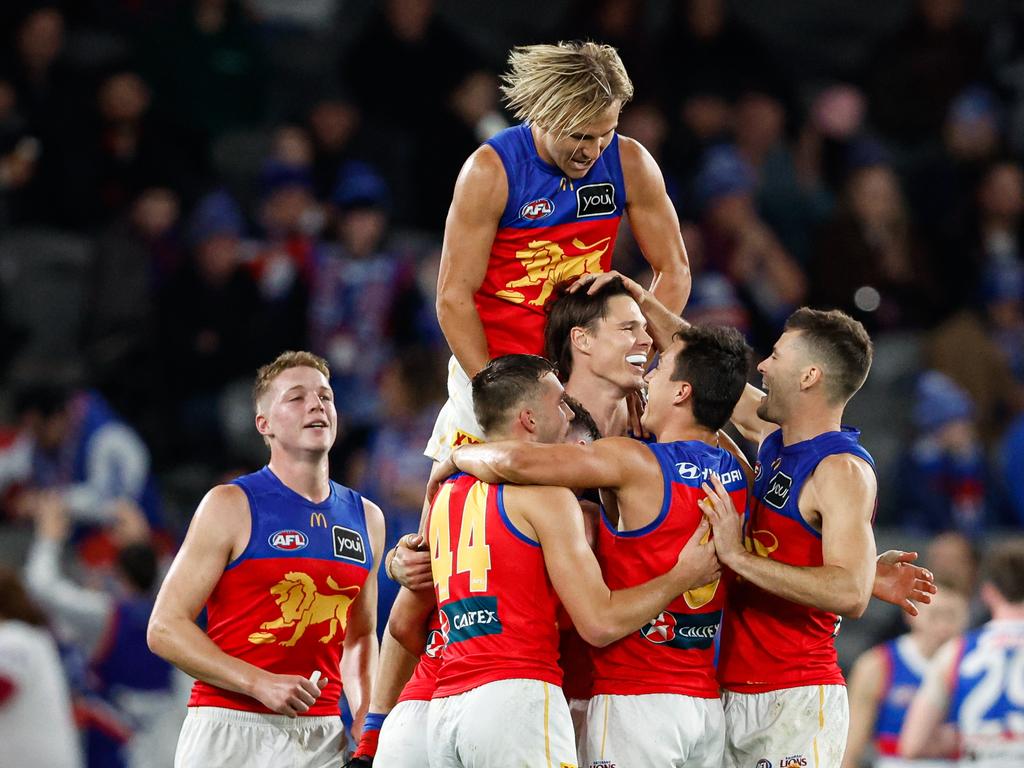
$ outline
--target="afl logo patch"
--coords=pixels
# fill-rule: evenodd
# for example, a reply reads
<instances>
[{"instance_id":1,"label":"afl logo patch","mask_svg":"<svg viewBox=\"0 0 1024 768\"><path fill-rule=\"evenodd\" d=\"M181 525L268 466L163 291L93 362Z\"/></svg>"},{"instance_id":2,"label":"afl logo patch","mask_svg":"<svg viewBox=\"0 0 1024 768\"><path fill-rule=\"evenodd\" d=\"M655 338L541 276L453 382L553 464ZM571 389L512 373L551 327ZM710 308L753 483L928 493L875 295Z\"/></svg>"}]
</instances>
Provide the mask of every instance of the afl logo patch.
<instances>
[{"instance_id":1,"label":"afl logo patch","mask_svg":"<svg viewBox=\"0 0 1024 768\"><path fill-rule=\"evenodd\" d=\"M340 526L336 525L332 527L333 551L335 557L347 559L365 564L367 559L363 540L359 532Z\"/></svg>"},{"instance_id":2,"label":"afl logo patch","mask_svg":"<svg viewBox=\"0 0 1024 768\"><path fill-rule=\"evenodd\" d=\"M304 533L294 530L282 530L274 533L269 537L269 543L271 547L283 551L292 551L305 548L308 544L308 538Z\"/></svg>"},{"instance_id":3,"label":"afl logo patch","mask_svg":"<svg viewBox=\"0 0 1024 768\"><path fill-rule=\"evenodd\" d=\"M544 218L552 214L554 210L554 205L550 199L546 198L543 198L526 203L520 210L520 217L531 221Z\"/></svg>"},{"instance_id":4,"label":"afl logo patch","mask_svg":"<svg viewBox=\"0 0 1024 768\"><path fill-rule=\"evenodd\" d=\"M584 185L577 190L577 218L594 217L614 213L616 209L614 184L609 183L594 184Z\"/></svg>"}]
</instances>

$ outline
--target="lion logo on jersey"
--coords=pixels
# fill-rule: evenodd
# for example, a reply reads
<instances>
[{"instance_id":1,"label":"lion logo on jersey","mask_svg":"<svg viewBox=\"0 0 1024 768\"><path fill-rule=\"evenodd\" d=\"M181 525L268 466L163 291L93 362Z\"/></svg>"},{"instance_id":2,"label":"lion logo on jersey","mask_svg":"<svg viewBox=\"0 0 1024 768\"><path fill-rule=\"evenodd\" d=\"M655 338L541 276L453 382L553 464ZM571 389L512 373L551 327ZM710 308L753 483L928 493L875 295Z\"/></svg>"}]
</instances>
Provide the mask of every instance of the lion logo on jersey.
<instances>
[{"instance_id":1,"label":"lion logo on jersey","mask_svg":"<svg viewBox=\"0 0 1024 768\"><path fill-rule=\"evenodd\" d=\"M561 246L554 242L545 240L531 241L527 249L518 251L515 257L522 262L526 272L526 277L508 282L505 289L497 292L496 297L515 303L524 303L525 294L516 289L541 285L539 296L529 301L529 305L541 307L545 305L556 284L588 274L598 274L602 272L601 259L610 246L611 237L606 237L592 244L587 244L577 238L572 241L573 248L588 252L567 256Z\"/></svg>"},{"instance_id":2,"label":"lion logo on jersey","mask_svg":"<svg viewBox=\"0 0 1024 768\"><path fill-rule=\"evenodd\" d=\"M337 594L323 594L318 591L315 582L308 574L300 572L287 572L283 579L270 588L282 617L260 624L260 630L272 630L295 627L290 638L282 642L282 646L290 647L295 645L304 634L309 626L324 623L329 623L327 632L318 639L322 643L329 643L336 635L339 629L344 630L347 624L347 613L350 605L360 591L360 586L341 588L331 576L327 576L327 585ZM276 642L277 636L270 632L264 631L249 634L249 643L263 644Z\"/></svg>"}]
</instances>

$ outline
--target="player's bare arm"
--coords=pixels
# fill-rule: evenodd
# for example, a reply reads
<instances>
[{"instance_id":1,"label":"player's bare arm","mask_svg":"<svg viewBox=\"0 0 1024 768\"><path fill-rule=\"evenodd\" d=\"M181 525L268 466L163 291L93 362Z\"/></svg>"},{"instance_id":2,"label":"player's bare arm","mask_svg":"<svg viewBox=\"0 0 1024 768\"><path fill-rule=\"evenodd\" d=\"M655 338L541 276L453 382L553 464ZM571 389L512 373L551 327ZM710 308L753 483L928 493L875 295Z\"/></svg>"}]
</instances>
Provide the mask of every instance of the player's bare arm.
<instances>
[{"instance_id":1,"label":"player's bare arm","mask_svg":"<svg viewBox=\"0 0 1024 768\"><path fill-rule=\"evenodd\" d=\"M950 702L950 689L961 648L961 639L954 639L947 643L936 653L906 715L899 741L899 751L901 756L912 759L932 757L946 757L955 753L957 742L955 731L945 721Z\"/></svg>"},{"instance_id":2,"label":"player's bare arm","mask_svg":"<svg viewBox=\"0 0 1024 768\"><path fill-rule=\"evenodd\" d=\"M849 454L836 454L823 459L808 480L800 497L800 511L809 522L815 517L821 522L823 565L818 567L797 567L775 561L746 551L742 543L739 519L724 487L717 478L712 478L712 485L704 484L709 499L703 505L715 531L716 547L722 562L738 574L764 589L794 602L854 618L863 614L871 595L875 572L875 544L871 524L876 494L876 481L873 471L866 462Z\"/></svg>"},{"instance_id":3,"label":"player's bare arm","mask_svg":"<svg viewBox=\"0 0 1024 768\"><path fill-rule=\"evenodd\" d=\"M586 541L583 519L578 502L568 489L531 486L510 486L505 489L505 507L512 523L541 544L548 574L557 593L583 639L592 645L603 647L640 628L656 616L677 596L687 590L713 581L721 574L712 542L700 544L709 529L705 522L700 525L681 551L676 563L668 572L639 586L613 592L605 584L598 562Z\"/></svg>"},{"instance_id":4,"label":"player's bare arm","mask_svg":"<svg viewBox=\"0 0 1024 768\"><path fill-rule=\"evenodd\" d=\"M862 654L853 666L848 683L848 689L850 713L846 752L843 759L842 768L858 768L861 763L861 758L873 735L883 691L883 685L886 675L886 662L880 648L876 647Z\"/></svg>"},{"instance_id":5,"label":"player's bare arm","mask_svg":"<svg viewBox=\"0 0 1024 768\"><path fill-rule=\"evenodd\" d=\"M503 165L496 152L488 146L482 146L469 157L459 175L446 223L438 282L436 309L439 322L454 355L470 379L487 364L488 354L485 334L473 298L483 281L497 228L507 200L507 182Z\"/></svg>"},{"instance_id":6,"label":"player's bare arm","mask_svg":"<svg viewBox=\"0 0 1024 768\"><path fill-rule=\"evenodd\" d=\"M648 449L634 439L611 436L587 445L527 443L513 440L473 445L458 446L452 454L452 460L459 469L488 483L507 483L586 488L621 489L628 481L641 482L645 479L660 482L651 472L660 473L657 462Z\"/></svg>"},{"instance_id":7,"label":"player's bare arm","mask_svg":"<svg viewBox=\"0 0 1024 768\"><path fill-rule=\"evenodd\" d=\"M359 734L370 702L371 686L378 659L378 646L376 630L377 604L377 572L382 558L385 535L385 527L383 513L377 505L364 499L363 504L373 558L373 567L367 577L357 597L350 606L343 647L341 666L341 678L344 682L344 691L353 719L353 732Z\"/></svg>"},{"instance_id":8,"label":"player's bare arm","mask_svg":"<svg viewBox=\"0 0 1024 768\"><path fill-rule=\"evenodd\" d=\"M247 498L241 488L229 485L214 487L204 498L197 509L183 543L160 589L148 626L147 639L150 649L193 677L221 688L251 696L275 712L293 717L309 710L328 681L331 670L322 670L323 675L317 684L302 676L273 674L223 652L198 626L195 621L228 564L241 554L247 544L251 524Z\"/></svg>"},{"instance_id":9,"label":"player's bare arm","mask_svg":"<svg viewBox=\"0 0 1024 768\"><path fill-rule=\"evenodd\" d=\"M675 209L667 194L662 173L648 151L636 141L620 135L619 147L623 176L628 193L626 211L631 229L645 257L653 269L654 275L651 290L656 298L667 308L678 315L686 304L691 290L691 272Z\"/></svg>"}]
</instances>

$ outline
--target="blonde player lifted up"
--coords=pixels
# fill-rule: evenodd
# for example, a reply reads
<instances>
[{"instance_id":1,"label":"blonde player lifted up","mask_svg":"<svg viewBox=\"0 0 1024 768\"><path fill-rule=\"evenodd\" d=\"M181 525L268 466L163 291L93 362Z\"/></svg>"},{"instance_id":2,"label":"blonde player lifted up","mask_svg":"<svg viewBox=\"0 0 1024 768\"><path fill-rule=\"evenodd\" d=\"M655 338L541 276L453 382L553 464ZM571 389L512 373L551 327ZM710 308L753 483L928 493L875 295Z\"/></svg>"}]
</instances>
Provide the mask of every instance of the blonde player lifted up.
<instances>
[{"instance_id":1,"label":"blonde player lifted up","mask_svg":"<svg viewBox=\"0 0 1024 768\"><path fill-rule=\"evenodd\" d=\"M498 134L470 155L459 175L446 224L437 299L438 318L454 356L449 369L449 401L443 409L425 453L442 461L456 443L479 441L481 431L473 416L469 380L492 358L509 353L543 354L544 308L556 284L578 276L609 271L620 220L627 213L631 229L655 274L652 290L669 309L680 312L690 292L690 275L678 221L656 162L638 142L615 134L621 109L633 96L633 86L615 49L589 42L520 47L512 50L502 92L509 107L523 122Z\"/></svg>"},{"instance_id":2,"label":"blonde player lifted up","mask_svg":"<svg viewBox=\"0 0 1024 768\"><path fill-rule=\"evenodd\" d=\"M709 533L706 522L697 527L680 553L659 574L654 567L647 582L614 592L607 587L585 537L580 507L569 489L486 484L469 475L457 474L442 484L431 507L427 526L441 630L447 640L429 714L428 745L431 768L478 768L517 765L577 765L572 722L559 686L557 608L560 600L585 640L602 647L645 625L683 591L712 581L718 574L712 543L699 543ZM493 360L473 380L475 410L488 438L549 443L562 442L569 427L564 393L548 361L533 355L509 355Z\"/></svg>"},{"instance_id":3,"label":"blonde player lifted up","mask_svg":"<svg viewBox=\"0 0 1024 768\"><path fill-rule=\"evenodd\" d=\"M212 489L198 506L185 540L161 588L149 623L149 648L197 679L174 761L179 768L290 766L317 768L339 765L346 739L337 709L343 686L358 727L366 711L371 673L376 661L376 574L384 538L384 521L380 508L328 478L328 453L336 438L337 418L326 361L307 352L287 352L259 370L254 389L257 429L271 448L269 464L261 470ZM194 621L205 604L209 620L205 634Z\"/></svg>"}]
</instances>

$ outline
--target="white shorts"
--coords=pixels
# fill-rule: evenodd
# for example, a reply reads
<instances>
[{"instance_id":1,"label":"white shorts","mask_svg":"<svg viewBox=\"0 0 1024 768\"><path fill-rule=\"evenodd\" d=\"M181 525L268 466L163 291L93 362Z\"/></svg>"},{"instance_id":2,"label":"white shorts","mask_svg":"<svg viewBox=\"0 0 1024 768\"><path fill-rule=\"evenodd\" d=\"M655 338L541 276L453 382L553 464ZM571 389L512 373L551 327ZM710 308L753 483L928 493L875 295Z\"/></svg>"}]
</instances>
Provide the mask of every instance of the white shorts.
<instances>
[{"instance_id":1,"label":"white shorts","mask_svg":"<svg viewBox=\"0 0 1024 768\"><path fill-rule=\"evenodd\" d=\"M758 768L770 764L774 768L839 768L845 751L849 722L849 707L846 687L841 685L815 685L751 694L723 691L726 729L725 767L730 768Z\"/></svg>"},{"instance_id":2,"label":"white shorts","mask_svg":"<svg viewBox=\"0 0 1024 768\"><path fill-rule=\"evenodd\" d=\"M560 687L537 680L513 679L492 682L458 695L431 700L429 711L428 746L430 768L507 768L511 766L542 766L554 768L576 768L577 763L572 724L567 704Z\"/></svg>"},{"instance_id":3,"label":"white shorts","mask_svg":"<svg viewBox=\"0 0 1024 768\"><path fill-rule=\"evenodd\" d=\"M346 758L347 739L340 716L313 716L292 718L282 715L263 714L216 707L189 707L179 736L174 763L175 768L283 768L337 768Z\"/></svg>"},{"instance_id":4,"label":"white shorts","mask_svg":"<svg viewBox=\"0 0 1024 768\"><path fill-rule=\"evenodd\" d=\"M675 694L609 695L601 694L591 698L585 724L580 739L580 768L638 768L642 766L657 766L661 768L721 768L724 748L724 717L721 700L717 698L700 698Z\"/></svg>"},{"instance_id":5,"label":"white shorts","mask_svg":"<svg viewBox=\"0 0 1024 768\"><path fill-rule=\"evenodd\" d=\"M374 760L375 764L389 768L425 768L428 764L427 744L429 701L419 700L407 700L397 704L387 716L380 731L376 755Z\"/></svg>"},{"instance_id":6,"label":"white shorts","mask_svg":"<svg viewBox=\"0 0 1024 768\"><path fill-rule=\"evenodd\" d=\"M447 385L449 398L439 413L430 439L424 451L425 455L436 461L441 462L448 458L454 446L466 443L483 442L483 431L475 417L473 407L471 381L454 356L449 360Z\"/></svg>"},{"instance_id":7,"label":"white shorts","mask_svg":"<svg viewBox=\"0 0 1024 768\"><path fill-rule=\"evenodd\" d=\"M590 699L569 698L568 705L573 725L576 742L579 748L580 743L580 739L586 719Z\"/></svg>"}]
</instances>

